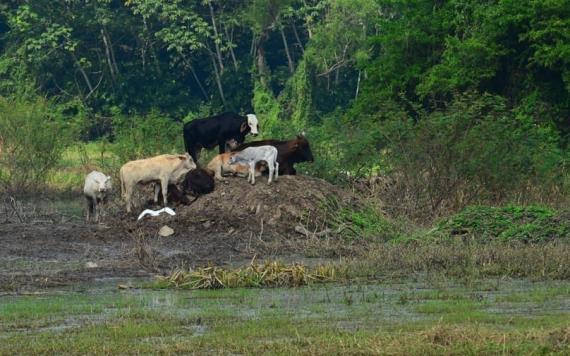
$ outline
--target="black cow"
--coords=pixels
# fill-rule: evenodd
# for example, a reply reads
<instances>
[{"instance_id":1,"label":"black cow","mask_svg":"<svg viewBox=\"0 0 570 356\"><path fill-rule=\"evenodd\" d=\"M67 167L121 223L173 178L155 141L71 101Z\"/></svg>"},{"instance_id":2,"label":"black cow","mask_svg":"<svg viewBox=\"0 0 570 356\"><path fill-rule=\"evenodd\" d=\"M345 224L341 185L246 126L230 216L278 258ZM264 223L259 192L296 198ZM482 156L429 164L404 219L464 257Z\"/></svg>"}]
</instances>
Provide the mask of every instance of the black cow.
<instances>
[{"instance_id":1,"label":"black cow","mask_svg":"<svg viewBox=\"0 0 570 356\"><path fill-rule=\"evenodd\" d=\"M265 140L250 142L249 143L240 145L235 151L240 151L248 147L257 146L270 145L276 147L278 151L277 161L279 164L279 175L296 175L296 171L294 167L294 163L309 162L313 162L314 160L309 142L304 136L304 134L299 134L296 138L288 141L270 140Z\"/></svg>"},{"instance_id":2,"label":"black cow","mask_svg":"<svg viewBox=\"0 0 570 356\"><path fill-rule=\"evenodd\" d=\"M244 117L232 112L227 112L220 114L205 118L194 120L185 124L183 130L185 147L187 152L191 155L195 162L198 163L198 159L202 148L212 149L217 145L219 148L219 153L224 153L226 149L226 143L233 139L239 144L244 143L246 134L250 133L255 136L258 134L258 122L257 117L253 114L249 114Z\"/></svg>"},{"instance_id":3,"label":"black cow","mask_svg":"<svg viewBox=\"0 0 570 356\"><path fill-rule=\"evenodd\" d=\"M182 187L184 192L190 193L196 197L202 195L207 194L213 191L215 187L215 183L214 179L209 172L204 169L198 168L188 172L185 178L182 183Z\"/></svg>"}]
</instances>

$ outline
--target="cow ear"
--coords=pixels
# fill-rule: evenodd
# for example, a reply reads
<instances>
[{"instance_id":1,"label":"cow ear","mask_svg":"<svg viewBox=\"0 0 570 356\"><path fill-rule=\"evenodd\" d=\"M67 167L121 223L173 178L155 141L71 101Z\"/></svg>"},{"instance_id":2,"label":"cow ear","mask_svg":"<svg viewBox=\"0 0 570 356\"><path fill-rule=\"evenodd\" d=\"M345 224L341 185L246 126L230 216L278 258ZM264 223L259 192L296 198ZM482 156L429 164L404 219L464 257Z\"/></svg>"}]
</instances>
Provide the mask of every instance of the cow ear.
<instances>
[{"instance_id":1,"label":"cow ear","mask_svg":"<svg viewBox=\"0 0 570 356\"><path fill-rule=\"evenodd\" d=\"M300 133L297 135L297 138L301 139L305 137L305 133L304 131Z\"/></svg>"},{"instance_id":2,"label":"cow ear","mask_svg":"<svg viewBox=\"0 0 570 356\"><path fill-rule=\"evenodd\" d=\"M242 133L246 131L248 126L247 121L246 121L242 123L240 127L240 132L242 132Z\"/></svg>"}]
</instances>

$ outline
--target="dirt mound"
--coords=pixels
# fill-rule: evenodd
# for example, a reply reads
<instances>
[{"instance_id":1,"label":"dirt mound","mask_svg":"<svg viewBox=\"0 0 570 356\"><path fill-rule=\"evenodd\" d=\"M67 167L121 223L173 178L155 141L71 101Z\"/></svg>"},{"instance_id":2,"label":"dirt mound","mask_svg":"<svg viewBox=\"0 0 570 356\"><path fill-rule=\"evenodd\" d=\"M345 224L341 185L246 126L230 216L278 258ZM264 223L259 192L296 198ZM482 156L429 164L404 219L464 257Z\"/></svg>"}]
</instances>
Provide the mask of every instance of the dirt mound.
<instances>
[{"instance_id":1,"label":"dirt mound","mask_svg":"<svg viewBox=\"0 0 570 356\"><path fill-rule=\"evenodd\" d=\"M295 239L307 239L305 235L296 231L303 227L312 232L325 230L326 213L323 208L325 202L335 201L336 206L358 205L356 198L347 192L323 180L306 176L283 176L269 186L266 177L259 178L254 186L248 183L245 178L229 177L224 182L216 182L216 188L212 193L201 196L189 206L180 205L174 207L176 216L165 214L155 217L147 216L136 222L136 215L117 214L108 224L124 231L123 235L130 236L132 240L142 241L138 245L143 247L141 252L148 260L148 264L158 268L168 268L186 264L194 266L207 263L222 264L244 261L255 256L275 257L295 253L296 249L291 247ZM174 235L167 237L160 237L159 232L164 225L174 229Z\"/></svg>"},{"instance_id":2,"label":"dirt mound","mask_svg":"<svg viewBox=\"0 0 570 356\"><path fill-rule=\"evenodd\" d=\"M157 223L170 224L171 227L185 230L192 225L199 225L201 230L222 233L236 234L253 233L276 237L289 237L295 233L295 227L302 225L312 227L324 221L323 203L328 200L333 200L341 206L356 204L356 199L341 189L323 180L306 176L283 176L269 186L265 177L258 179L255 185L248 184L245 178L229 177L224 182L217 182L214 192L200 197L189 206L180 206L176 207L177 216L173 218L165 216L154 218L146 218L138 224L154 228Z\"/></svg>"}]
</instances>

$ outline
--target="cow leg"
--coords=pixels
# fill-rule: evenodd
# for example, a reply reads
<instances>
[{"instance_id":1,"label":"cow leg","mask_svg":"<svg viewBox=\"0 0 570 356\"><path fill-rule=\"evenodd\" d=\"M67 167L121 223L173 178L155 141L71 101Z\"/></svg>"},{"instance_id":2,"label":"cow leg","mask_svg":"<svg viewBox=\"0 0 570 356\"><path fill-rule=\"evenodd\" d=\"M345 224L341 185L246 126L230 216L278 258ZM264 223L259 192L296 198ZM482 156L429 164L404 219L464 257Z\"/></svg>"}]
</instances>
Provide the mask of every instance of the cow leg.
<instances>
[{"instance_id":1,"label":"cow leg","mask_svg":"<svg viewBox=\"0 0 570 356\"><path fill-rule=\"evenodd\" d=\"M156 183L153 183L154 191L154 195L153 200L155 204L158 204L158 200L159 194L161 190L161 188L160 184Z\"/></svg>"},{"instance_id":2,"label":"cow leg","mask_svg":"<svg viewBox=\"0 0 570 356\"><path fill-rule=\"evenodd\" d=\"M168 179L161 179L161 186L163 198L163 202L165 207L167 206L167 202L168 184Z\"/></svg>"},{"instance_id":3,"label":"cow leg","mask_svg":"<svg viewBox=\"0 0 570 356\"><path fill-rule=\"evenodd\" d=\"M222 173L222 166L220 165L216 167L215 174L215 178L218 180L223 180Z\"/></svg>"},{"instance_id":4,"label":"cow leg","mask_svg":"<svg viewBox=\"0 0 570 356\"><path fill-rule=\"evenodd\" d=\"M279 164L276 160L275 162L275 168L274 175L274 179L277 180L279 175Z\"/></svg>"},{"instance_id":5,"label":"cow leg","mask_svg":"<svg viewBox=\"0 0 570 356\"><path fill-rule=\"evenodd\" d=\"M274 174L274 170L275 168L271 161L269 159L267 162L266 160L268 167L269 170L268 185L272 182L272 178Z\"/></svg>"},{"instance_id":6,"label":"cow leg","mask_svg":"<svg viewBox=\"0 0 570 356\"><path fill-rule=\"evenodd\" d=\"M255 183L255 161L250 161L249 166L249 173L248 182L249 182L251 178L251 184L254 185Z\"/></svg>"},{"instance_id":7,"label":"cow leg","mask_svg":"<svg viewBox=\"0 0 570 356\"><path fill-rule=\"evenodd\" d=\"M292 164L284 163L281 165L282 169L282 174L287 175L296 175L296 171Z\"/></svg>"},{"instance_id":8,"label":"cow leg","mask_svg":"<svg viewBox=\"0 0 570 356\"><path fill-rule=\"evenodd\" d=\"M95 222L99 222L99 211L98 213L99 207L97 205L97 198L96 196L93 200L93 206L94 216L94 220Z\"/></svg>"},{"instance_id":9,"label":"cow leg","mask_svg":"<svg viewBox=\"0 0 570 356\"><path fill-rule=\"evenodd\" d=\"M188 149L187 147L187 151L190 155L196 165L198 165L198 161L200 157L201 146L190 145Z\"/></svg>"},{"instance_id":10,"label":"cow leg","mask_svg":"<svg viewBox=\"0 0 570 356\"><path fill-rule=\"evenodd\" d=\"M125 196L127 213L130 213L131 211L131 198L133 191L133 185L131 184L126 184L125 187Z\"/></svg>"},{"instance_id":11,"label":"cow leg","mask_svg":"<svg viewBox=\"0 0 570 356\"><path fill-rule=\"evenodd\" d=\"M91 213L93 208L92 207L92 202L91 198L86 196L87 207L86 214L86 222L89 222L91 217Z\"/></svg>"}]
</instances>

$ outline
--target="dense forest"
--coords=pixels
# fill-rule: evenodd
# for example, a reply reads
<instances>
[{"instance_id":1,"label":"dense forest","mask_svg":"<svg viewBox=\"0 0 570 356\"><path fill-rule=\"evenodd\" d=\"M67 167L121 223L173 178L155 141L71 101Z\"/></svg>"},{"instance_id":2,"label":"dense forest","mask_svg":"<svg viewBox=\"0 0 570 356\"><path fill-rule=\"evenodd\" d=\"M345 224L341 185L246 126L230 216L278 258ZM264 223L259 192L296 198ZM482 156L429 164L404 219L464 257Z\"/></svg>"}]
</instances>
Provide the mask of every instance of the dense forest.
<instances>
[{"instance_id":1,"label":"dense forest","mask_svg":"<svg viewBox=\"0 0 570 356\"><path fill-rule=\"evenodd\" d=\"M570 2L561 0L167 0L3 0L0 6L0 135L4 152L0 180L15 180L21 170L39 169L20 178L33 180L51 169L65 145L94 140L112 142L126 158L182 148L181 123L223 111L258 114L263 137L286 138L304 130L315 154L316 163L303 166L303 171L338 183L380 175L389 187L384 198L413 217L427 213L433 216L474 203L530 202L559 203L566 200L570 186L568 170L570 137ZM25 145L34 157L16 147Z\"/></svg>"}]
</instances>

